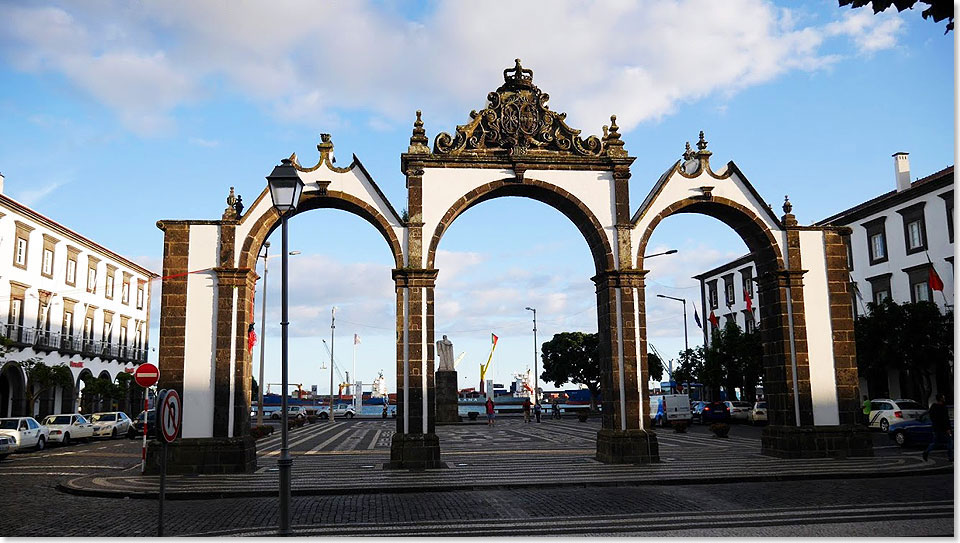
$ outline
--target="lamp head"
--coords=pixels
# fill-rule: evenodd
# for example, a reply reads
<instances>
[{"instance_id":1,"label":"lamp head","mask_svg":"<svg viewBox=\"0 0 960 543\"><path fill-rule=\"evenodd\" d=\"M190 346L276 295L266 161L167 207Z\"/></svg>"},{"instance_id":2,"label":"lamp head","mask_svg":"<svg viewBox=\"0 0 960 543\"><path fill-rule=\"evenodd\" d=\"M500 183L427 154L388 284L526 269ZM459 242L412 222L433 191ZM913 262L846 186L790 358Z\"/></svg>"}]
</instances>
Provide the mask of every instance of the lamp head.
<instances>
[{"instance_id":1,"label":"lamp head","mask_svg":"<svg viewBox=\"0 0 960 543\"><path fill-rule=\"evenodd\" d=\"M304 184L300 178L295 167L290 159L282 159L281 165L275 166L270 175L266 177L268 184L274 208L281 214L295 210L300 198Z\"/></svg>"},{"instance_id":2,"label":"lamp head","mask_svg":"<svg viewBox=\"0 0 960 543\"><path fill-rule=\"evenodd\" d=\"M670 254L674 254L678 252L678 250L676 249L672 249L667 251L663 254L669 255Z\"/></svg>"}]
</instances>

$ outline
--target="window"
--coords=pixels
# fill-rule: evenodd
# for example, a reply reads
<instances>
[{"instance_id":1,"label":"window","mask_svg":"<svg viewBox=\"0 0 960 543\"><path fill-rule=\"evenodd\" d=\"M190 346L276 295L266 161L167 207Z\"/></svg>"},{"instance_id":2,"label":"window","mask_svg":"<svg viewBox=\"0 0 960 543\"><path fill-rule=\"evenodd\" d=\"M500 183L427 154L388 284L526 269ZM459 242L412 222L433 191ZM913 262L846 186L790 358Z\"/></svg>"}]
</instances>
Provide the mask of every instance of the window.
<instances>
[{"instance_id":1,"label":"window","mask_svg":"<svg viewBox=\"0 0 960 543\"><path fill-rule=\"evenodd\" d=\"M727 323L731 323L737 324L736 314L734 313L730 313L724 316L725 319L724 324L725 326Z\"/></svg>"},{"instance_id":2,"label":"window","mask_svg":"<svg viewBox=\"0 0 960 543\"><path fill-rule=\"evenodd\" d=\"M107 299L112 299L114 291L114 276L108 272L105 282L105 289L104 294Z\"/></svg>"},{"instance_id":3,"label":"window","mask_svg":"<svg viewBox=\"0 0 960 543\"><path fill-rule=\"evenodd\" d=\"M708 283L708 294L710 309L712 310L718 308L718 302L717 281L713 280Z\"/></svg>"},{"instance_id":4,"label":"window","mask_svg":"<svg viewBox=\"0 0 960 543\"><path fill-rule=\"evenodd\" d=\"M93 337L93 331L94 321L93 316L89 315L85 318L83 334L84 339L88 341L92 341Z\"/></svg>"},{"instance_id":5,"label":"window","mask_svg":"<svg viewBox=\"0 0 960 543\"><path fill-rule=\"evenodd\" d=\"M922 265L902 270L907 272L910 289L911 302L933 301L932 292L929 284L930 264L922 264Z\"/></svg>"},{"instance_id":6,"label":"window","mask_svg":"<svg viewBox=\"0 0 960 543\"><path fill-rule=\"evenodd\" d=\"M880 218L864 223L863 227L867 230L868 250L869 260L871 265L887 261L887 248L884 223L887 217L880 217Z\"/></svg>"},{"instance_id":7,"label":"window","mask_svg":"<svg viewBox=\"0 0 960 543\"><path fill-rule=\"evenodd\" d=\"M27 239L18 237L16 241L16 251L14 264L19 267L24 268L26 267L27 245Z\"/></svg>"},{"instance_id":8,"label":"window","mask_svg":"<svg viewBox=\"0 0 960 543\"><path fill-rule=\"evenodd\" d=\"M126 326L121 326L120 330L119 331L119 342L120 346L126 346L127 342L127 330Z\"/></svg>"},{"instance_id":9,"label":"window","mask_svg":"<svg viewBox=\"0 0 960 543\"><path fill-rule=\"evenodd\" d=\"M49 278L52 278L53 268L53 251L45 248L43 251L42 272L43 275Z\"/></svg>"},{"instance_id":10,"label":"window","mask_svg":"<svg viewBox=\"0 0 960 543\"><path fill-rule=\"evenodd\" d=\"M950 243L954 243L953 220L953 206L954 194L952 190L938 196L945 201L946 218L948 237Z\"/></svg>"},{"instance_id":11,"label":"window","mask_svg":"<svg viewBox=\"0 0 960 543\"><path fill-rule=\"evenodd\" d=\"M75 286L76 280L76 260L67 260L66 277L66 283L71 286Z\"/></svg>"},{"instance_id":12,"label":"window","mask_svg":"<svg viewBox=\"0 0 960 543\"><path fill-rule=\"evenodd\" d=\"M87 285L87 291L91 293L96 293L96 268L88 268Z\"/></svg>"},{"instance_id":13,"label":"window","mask_svg":"<svg viewBox=\"0 0 960 543\"><path fill-rule=\"evenodd\" d=\"M879 304L891 297L890 281L891 275L890 273L866 279L870 282L872 289L872 295L871 299L873 303Z\"/></svg>"},{"instance_id":14,"label":"window","mask_svg":"<svg viewBox=\"0 0 960 543\"><path fill-rule=\"evenodd\" d=\"M924 208L925 202L921 202L897 211L903 218L906 255L912 254L926 250L927 246L924 215Z\"/></svg>"},{"instance_id":15,"label":"window","mask_svg":"<svg viewBox=\"0 0 960 543\"><path fill-rule=\"evenodd\" d=\"M72 337L73 333L73 311L65 311L63 315L62 334L68 337Z\"/></svg>"},{"instance_id":16,"label":"window","mask_svg":"<svg viewBox=\"0 0 960 543\"><path fill-rule=\"evenodd\" d=\"M744 327L746 333L751 333L756 330L756 326L754 316L752 311L744 311Z\"/></svg>"},{"instance_id":17,"label":"window","mask_svg":"<svg viewBox=\"0 0 960 543\"><path fill-rule=\"evenodd\" d=\"M142 283L138 282L136 305L136 309L143 309L144 299L144 288Z\"/></svg>"},{"instance_id":18,"label":"window","mask_svg":"<svg viewBox=\"0 0 960 543\"><path fill-rule=\"evenodd\" d=\"M735 303L735 291L733 281L733 274L729 274L723 277L725 293L725 305L729 307Z\"/></svg>"},{"instance_id":19,"label":"window","mask_svg":"<svg viewBox=\"0 0 960 543\"><path fill-rule=\"evenodd\" d=\"M842 238L846 249L848 269L852 272L854 269L854 262L852 241L850 235L844 235Z\"/></svg>"},{"instance_id":20,"label":"window","mask_svg":"<svg viewBox=\"0 0 960 543\"><path fill-rule=\"evenodd\" d=\"M124 304L129 305L130 297L130 283L131 275L125 271L123 274L123 281L121 291L121 302Z\"/></svg>"},{"instance_id":21,"label":"window","mask_svg":"<svg viewBox=\"0 0 960 543\"><path fill-rule=\"evenodd\" d=\"M33 227L19 221L15 221L15 241L14 248L13 265L22 269L26 269L28 262L29 236L34 229Z\"/></svg>"},{"instance_id":22,"label":"window","mask_svg":"<svg viewBox=\"0 0 960 543\"><path fill-rule=\"evenodd\" d=\"M749 295L752 299L754 295L753 282L753 269L748 267L740 270L742 281L742 289L745 294L744 299L746 299L746 295Z\"/></svg>"}]
</instances>

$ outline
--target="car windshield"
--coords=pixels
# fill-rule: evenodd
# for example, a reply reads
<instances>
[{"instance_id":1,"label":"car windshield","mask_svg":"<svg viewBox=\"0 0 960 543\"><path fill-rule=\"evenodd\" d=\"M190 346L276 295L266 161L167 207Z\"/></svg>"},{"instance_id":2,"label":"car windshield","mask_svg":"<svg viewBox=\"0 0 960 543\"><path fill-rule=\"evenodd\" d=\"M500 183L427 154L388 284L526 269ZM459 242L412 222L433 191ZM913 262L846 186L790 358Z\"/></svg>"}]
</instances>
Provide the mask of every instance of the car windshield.
<instances>
[{"instance_id":1,"label":"car windshield","mask_svg":"<svg viewBox=\"0 0 960 543\"><path fill-rule=\"evenodd\" d=\"M92 422L99 422L116 421L116 414L112 413L107 413L103 414L94 414L92 417Z\"/></svg>"},{"instance_id":2,"label":"car windshield","mask_svg":"<svg viewBox=\"0 0 960 543\"><path fill-rule=\"evenodd\" d=\"M18 419L0 419L0 429L4 429L15 430L18 428Z\"/></svg>"},{"instance_id":3,"label":"car windshield","mask_svg":"<svg viewBox=\"0 0 960 543\"><path fill-rule=\"evenodd\" d=\"M910 400L898 400L896 403L901 410L923 410L924 408L918 403L914 401Z\"/></svg>"},{"instance_id":4,"label":"car windshield","mask_svg":"<svg viewBox=\"0 0 960 543\"><path fill-rule=\"evenodd\" d=\"M71 420L69 415L65 416L50 416L45 419L43 425L69 425Z\"/></svg>"},{"instance_id":5,"label":"car windshield","mask_svg":"<svg viewBox=\"0 0 960 543\"><path fill-rule=\"evenodd\" d=\"M744 402L732 402L734 407L743 408L748 408L752 407L750 403Z\"/></svg>"},{"instance_id":6,"label":"car windshield","mask_svg":"<svg viewBox=\"0 0 960 543\"><path fill-rule=\"evenodd\" d=\"M766 402L760 402L757 404L757 408L766 408L767 406Z\"/></svg>"}]
</instances>

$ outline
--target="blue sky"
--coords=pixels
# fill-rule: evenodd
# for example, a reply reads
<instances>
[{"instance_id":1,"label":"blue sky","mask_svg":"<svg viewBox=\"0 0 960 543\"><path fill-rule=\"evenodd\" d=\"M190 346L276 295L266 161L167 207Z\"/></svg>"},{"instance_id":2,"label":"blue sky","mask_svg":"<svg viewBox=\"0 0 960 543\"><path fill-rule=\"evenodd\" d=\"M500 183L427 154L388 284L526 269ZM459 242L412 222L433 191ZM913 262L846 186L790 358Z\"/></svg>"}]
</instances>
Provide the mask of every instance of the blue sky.
<instances>
[{"instance_id":1,"label":"blue sky","mask_svg":"<svg viewBox=\"0 0 960 543\"><path fill-rule=\"evenodd\" d=\"M5 193L159 273L163 243L156 219L219 219L230 185L252 203L275 162L293 152L312 165L320 132L332 133L340 166L356 153L396 208L404 208L405 192L398 155L406 149L415 109L422 109L429 139L466 121L518 56L570 125L596 135L614 112L632 156L631 207L635 210L657 178L704 129L717 166L733 159L767 201L777 206L788 193L800 222L810 223L894 188L891 153L909 151L915 179L954 163L954 36L914 11L881 13L837 7L836 1L772 2L763 0L515 3L479 2L102 2L0 2L0 169L6 177ZM538 307L540 341L560 331L596 329L593 269L585 240L559 212L529 199L497 199L473 208L457 220L440 243L436 333L450 335L457 353L467 352L459 368L463 386L475 386L492 330L502 338L493 367L498 383L532 365L533 343L528 306ZM337 359L346 370L352 365L352 335L362 336L357 353L359 378L369 383L382 368L394 387L393 296L390 255L382 238L364 221L339 211L325 210L300 215L291 222L291 247L303 253L291 259L292 327L291 380L328 390L329 375L319 369L332 305L338 306ZM732 230L708 217L670 217L655 231L650 248L678 248L678 254L650 260L648 323L651 341L669 358L683 346L683 323L677 303L655 298L657 293L700 300L692 276L746 251ZM272 260L268 287L267 382L279 382L279 260ZM152 345L156 346L159 308L156 289ZM701 338L690 314L691 342Z\"/></svg>"}]
</instances>

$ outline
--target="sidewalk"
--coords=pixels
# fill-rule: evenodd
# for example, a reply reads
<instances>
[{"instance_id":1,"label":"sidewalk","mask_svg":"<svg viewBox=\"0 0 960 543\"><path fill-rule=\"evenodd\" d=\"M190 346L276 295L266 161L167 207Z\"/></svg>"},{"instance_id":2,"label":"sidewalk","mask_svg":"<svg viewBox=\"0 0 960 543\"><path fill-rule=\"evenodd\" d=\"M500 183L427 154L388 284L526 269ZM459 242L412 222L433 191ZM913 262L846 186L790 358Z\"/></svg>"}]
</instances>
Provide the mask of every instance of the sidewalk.
<instances>
[{"instance_id":1,"label":"sidewalk","mask_svg":"<svg viewBox=\"0 0 960 543\"><path fill-rule=\"evenodd\" d=\"M292 495L319 495L485 489L691 484L905 476L953 472L953 466L941 458L925 462L917 455L902 455L867 458L788 460L761 456L759 440L745 437L722 439L703 434L659 432L661 463L642 465L607 465L594 460L590 437L595 435L597 427L570 422L531 426L518 421L490 429L474 427L438 427L446 468L426 471L386 470L381 468L389 459L389 449L383 446L390 434L377 430L377 438L360 448L361 437L345 436L335 447L354 444L343 450L323 450L329 439L312 449L293 450ZM167 476L167 499L193 499L272 496L278 493L277 448L276 438L261 439L257 473L240 475ZM124 498L155 498L158 492L159 476L122 475L77 477L60 484L60 490L79 495ZM291 435L292 442L322 441L335 430L342 430L340 426L305 428ZM356 433L369 431L361 426L345 427Z\"/></svg>"}]
</instances>

